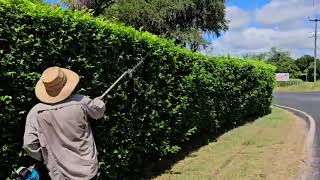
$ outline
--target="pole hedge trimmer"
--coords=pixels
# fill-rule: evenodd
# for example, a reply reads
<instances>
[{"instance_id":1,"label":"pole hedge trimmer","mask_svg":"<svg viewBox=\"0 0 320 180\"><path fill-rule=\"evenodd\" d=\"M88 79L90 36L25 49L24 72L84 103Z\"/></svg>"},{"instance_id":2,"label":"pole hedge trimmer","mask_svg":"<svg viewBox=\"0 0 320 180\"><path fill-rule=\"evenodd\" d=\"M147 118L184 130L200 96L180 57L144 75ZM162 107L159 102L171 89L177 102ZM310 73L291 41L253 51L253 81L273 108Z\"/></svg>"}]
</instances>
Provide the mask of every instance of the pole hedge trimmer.
<instances>
[{"instance_id":1,"label":"pole hedge trimmer","mask_svg":"<svg viewBox=\"0 0 320 180\"><path fill-rule=\"evenodd\" d=\"M132 77L132 75L139 67L144 61L145 58L141 59L133 68L126 70L112 85L98 98L103 99L118 83L127 75L129 75L129 77Z\"/></svg>"},{"instance_id":2,"label":"pole hedge trimmer","mask_svg":"<svg viewBox=\"0 0 320 180\"><path fill-rule=\"evenodd\" d=\"M119 83L126 75L129 75L129 77L132 77L133 73L142 65L144 61L150 54L150 53L148 54L137 63L134 67L127 70L109 87L99 98L102 99Z\"/></svg>"}]
</instances>

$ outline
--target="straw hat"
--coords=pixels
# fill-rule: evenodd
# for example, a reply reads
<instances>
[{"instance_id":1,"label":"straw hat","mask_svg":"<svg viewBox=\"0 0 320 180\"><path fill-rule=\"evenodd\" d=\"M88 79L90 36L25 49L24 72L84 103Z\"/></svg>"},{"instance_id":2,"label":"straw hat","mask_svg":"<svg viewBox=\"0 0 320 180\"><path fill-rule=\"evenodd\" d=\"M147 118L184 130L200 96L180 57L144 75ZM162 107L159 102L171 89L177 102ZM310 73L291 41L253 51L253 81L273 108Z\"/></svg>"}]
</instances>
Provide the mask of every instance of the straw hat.
<instances>
[{"instance_id":1,"label":"straw hat","mask_svg":"<svg viewBox=\"0 0 320 180\"><path fill-rule=\"evenodd\" d=\"M70 96L79 82L79 75L74 72L70 70L58 67L50 67L44 71L40 79L37 83L35 89L35 93L38 99L43 102L45 103L52 104L60 102L64 100Z\"/></svg>"}]
</instances>

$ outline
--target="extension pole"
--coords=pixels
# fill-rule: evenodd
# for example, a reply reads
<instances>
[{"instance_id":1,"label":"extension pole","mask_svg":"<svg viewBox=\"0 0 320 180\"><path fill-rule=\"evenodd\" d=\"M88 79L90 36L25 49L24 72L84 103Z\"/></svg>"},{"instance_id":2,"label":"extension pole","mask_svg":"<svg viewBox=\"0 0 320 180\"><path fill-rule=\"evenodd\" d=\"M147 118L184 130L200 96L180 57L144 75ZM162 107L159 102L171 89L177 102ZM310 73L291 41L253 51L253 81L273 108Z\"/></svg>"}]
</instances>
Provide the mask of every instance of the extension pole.
<instances>
[{"instance_id":1,"label":"extension pole","mask_svg":"<svg viewBox=\"0 0 320 180\"><path fill-rule=\"evenodd\" d=\"M98 98L102 99L118 84L120 80L121 80L125 77L123 76L130 75L128 76L132 77L132 75L141 64L142 64L144 60L148 55L146 57L141 60L132 68L127 70L112 84L107 90L107 91L104 92L103 95L102 95Z\"/></svg>"},{"instance_id":2,"label":"extension pole","mask_svg":"<svg viewBox=\"0 0 320 180\"><path fill-rule=\"evenodd\" d=\"M120 80L126 75L128 74L128 70L126 71L112 84L103 95L100 96L100 99L102 99L113 89L115 85L117 85Z\"/></svg>"}]
</instances>

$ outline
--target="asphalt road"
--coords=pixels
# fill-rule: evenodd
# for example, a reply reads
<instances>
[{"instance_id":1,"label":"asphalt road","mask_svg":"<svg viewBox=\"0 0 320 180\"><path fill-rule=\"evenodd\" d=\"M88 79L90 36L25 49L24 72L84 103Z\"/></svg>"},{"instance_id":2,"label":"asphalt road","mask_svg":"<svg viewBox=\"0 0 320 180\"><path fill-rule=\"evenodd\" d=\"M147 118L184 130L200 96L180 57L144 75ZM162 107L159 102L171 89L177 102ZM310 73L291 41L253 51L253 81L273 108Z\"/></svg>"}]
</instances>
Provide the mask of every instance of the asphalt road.
<instances>
[{"instance_id":1,"label":"asphalt road","mask_svg":"<svg viewBox=\"0 0 320 180\"><path fill-rule=\"evenodd\" d=\"M305 112L314 118L315 122L315 137L313 147L312 159L311 164L311 172L308 176L307 179L314 180L320 180L320 92L310 92L306 93L275 93L274 96L274 104L291 107Z\"/></svg>"}]
</instances>

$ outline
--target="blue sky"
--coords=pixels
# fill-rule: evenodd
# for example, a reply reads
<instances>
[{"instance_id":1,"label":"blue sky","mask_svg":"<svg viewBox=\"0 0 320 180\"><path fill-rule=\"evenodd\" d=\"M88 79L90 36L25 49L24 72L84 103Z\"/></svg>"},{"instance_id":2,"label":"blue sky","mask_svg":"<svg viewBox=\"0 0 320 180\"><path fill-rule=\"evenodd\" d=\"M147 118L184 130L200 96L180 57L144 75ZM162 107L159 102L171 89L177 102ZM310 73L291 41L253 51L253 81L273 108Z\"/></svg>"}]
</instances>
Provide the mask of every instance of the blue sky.
<instances>
[{"instance_id":1,"label":"blue sky","mask_svg":"<svg viewBox=\"0 0 320 180\"><path fill-rule=\"evenodd\" d=\"M238 7L245 11L251 11L262 7L270 2L270 0L226 0L226 6L231 7ZM251 26L257 26L259 25L254 22L252 22L248 25Z\"/></svg>"},{"instance_id":2,"label":"blue sky","mask_svg":"<svg viewBox=\"0 0 320 180\"><path fill-rule=\"evenodd\" d=\"M242 8L244 10L250 10L261 7L266 4L270 2L270 0L226 0L226 5L229 6L236 6Z\"/></svg>"},{"instance_id":3,"label":"blue sky","mask_svg":"<svg viewBox=\"0 0 320 180\"><path fill-rule=\"evenodd\" d=\"M314 29L314 25L308 21L308 17L314 18L320 10L320 0L226 0L227 12L227 18L230 22L228 31L218 38L211 39L211 45L203 53L214 55L225 55L229 54L235 56L241 56L248 53L253 54L267 51L272 47L276 47L290 52L293 57L298 57L304 54L308 54L312 55L313 51L313 39L308 37L312 36Z\"/></svg>"},{"instance_id":4,"label":"blue sky","mask_svg":"<svg viewBox=\"0 0 320 180\"><path fill-rule=\"evenodd\" d=\"M59 0L44 0L44 2L52 3L61 2Z\"/></svg>"},{"instance_id":5,"label":"blue sky","mask_svg":"<svg viewBox=\"0 0 320 180\"><path fill-rule=\"evenodd\" d=\"M320 0L226 0L226 17L230 22L228 31L218 38L210 38L210 46L202 53L213 55L225 55L229 54L235 56L241 56L248 53L253 54L267 51L272 47L276 47L290 52L292 57L298 57L307 54L312 55L313 49L313 39L309 38L312 34L314 30L314 25L308 21L308 17L315 17L320 10ZM59 0L44 0L51 3Z\"/></svg>"}]
</instances>

